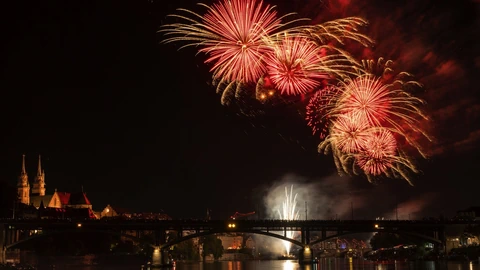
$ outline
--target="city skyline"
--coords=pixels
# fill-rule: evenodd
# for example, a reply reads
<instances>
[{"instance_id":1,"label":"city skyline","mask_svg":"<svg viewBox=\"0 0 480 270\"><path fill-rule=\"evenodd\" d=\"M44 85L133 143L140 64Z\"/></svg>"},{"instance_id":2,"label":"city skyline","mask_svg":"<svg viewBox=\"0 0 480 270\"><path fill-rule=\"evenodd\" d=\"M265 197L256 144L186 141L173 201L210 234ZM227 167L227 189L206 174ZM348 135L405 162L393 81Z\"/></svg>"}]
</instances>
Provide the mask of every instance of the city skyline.
<instances>
[{"instance_id":1,"label":"city skyline","mask_svg":"<svg viewBox=\"0 0 480 270\"><path fill-rule=\"evenodd\" d=\"M318 205L308 204L325 218L335 214L348 218L352 200L355 208L355 218L380 216L393 211L397 205L403 205L409 214L419 218L425 216L452 215L458 210L480 205L477 199L479 184L475 182L479 155L479 111L476 82L480 59L475 49L478 42L478 1L461 1L454 12L449 5L426 0L419 3L383 3L367 6L365 0L331 1L329 10L314 1L284 3L277 1L265 1L277 5L280 11L294 11L311 18L316 22L348 15L363 16L370 22L366 30L377 42L369 54L374 58L385 57L395 60L425 86L421 96L426 102L425 109L431 119L426 127L436 139L427 146L430 158L414 157L421 172L413 176L414 187L399 179L386 179L374 186L364 177L339 177L331 157L317 153L318 138L314 137L300 114L291 113L299 105L271 107L264 116L248 117L233 106L222 106L203 57L188 49L177 51L179 45L159 44L163 37L157 31L161 25L172 21L165 16L180 8L198 9L193 0L167 3L161 1L87 2L81 6L51 1L49 6L37 2L27 6L11 2L11 12L6 17L10 22L1 79L6 93L2 99L3 131L0 178L4 182L15 186L21 167L21 156L25 154L30 181L35 175L38 155L42 156L47 192L55 190L78 191L83 187L95 207L110 205L144 211L164 211L173 217L204 217L209 208L213 218L227 218L236 212L271 211L266 207L269 192L293 184L300 190L316 191L299 197L300 207L306 201L319 201Z\"/></svg>"}]
</instances>

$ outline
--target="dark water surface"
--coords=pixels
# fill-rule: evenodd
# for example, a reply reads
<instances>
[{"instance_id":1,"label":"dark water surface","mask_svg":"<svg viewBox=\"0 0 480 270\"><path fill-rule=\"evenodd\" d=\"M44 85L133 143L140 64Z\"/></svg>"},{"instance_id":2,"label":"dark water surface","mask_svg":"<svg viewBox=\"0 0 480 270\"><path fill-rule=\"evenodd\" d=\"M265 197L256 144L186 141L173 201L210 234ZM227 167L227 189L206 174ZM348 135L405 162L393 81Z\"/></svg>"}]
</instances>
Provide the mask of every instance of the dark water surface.
<instances>
[{"instance_id":1,"label":"dark water surface","mask_svg":"<svg viewBox=\"0 0 480 270\"><path fill-rule=\"evenodd\" d=\"M162 268L164 269L187 270L283 270L320 270L410 270L480 270L480 268L477 262L440 262L428 261L414 262L394 261L386 263L380 263L367 261L359 259L329 258L324 258L314 265L300 266L297 261L279 260L255 261L231 261L209 262L197 262L193 263L179 262L172 268ZM35 266L40 270L74 270L133 270L150 269L141 258L123 256L104 258L99 258L92 255L90 256L50 257L30 256L22 258L22 263L27 263Z\"/></svg>"},{"instance_id":2,"label":"dark water surface","mask_svg":"<svg viewBox=\"0 0 480 270\"><path fill-rule=\"evenodd\" d=\"M186 264L178 264L175 269L196 270L261 270L265 269L280 270L295 270L299 269L310 270L317 270L321 269L326 270L404 270L408 269L431 270L449 269L456 270L475 270L479 269L478 264L445 262L406 262L376 263L360 260L352 260L336 258L330 258L326 259L322 259L319 263L309 266L301 266L295 261L281 261L277 260L269 261L247 261L206 263Z\"/></svg>"}]
</instances>

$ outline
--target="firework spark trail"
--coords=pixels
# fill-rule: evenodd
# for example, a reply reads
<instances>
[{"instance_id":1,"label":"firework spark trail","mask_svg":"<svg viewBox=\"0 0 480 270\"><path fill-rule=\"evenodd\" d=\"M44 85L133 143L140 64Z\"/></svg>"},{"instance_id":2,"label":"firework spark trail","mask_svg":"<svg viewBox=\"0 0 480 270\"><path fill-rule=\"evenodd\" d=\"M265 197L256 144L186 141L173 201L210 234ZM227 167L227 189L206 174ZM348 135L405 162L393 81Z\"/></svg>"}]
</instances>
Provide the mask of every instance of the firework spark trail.
<instances>
[{"instance_id":1,"label":"firework spark trail","mask_svg":"<svg viewBox=\"0 0 480 270\"><path fill-rule=\"evenodd\" d=\"M279 214L281 220L298 220L299 218L299 212L296 208L297 201L296 199L298 194L293 195L293 186L292 184L290 191L290 195L288 194L288 190L286 186L285 189L285 194L286 198L284 202L282 204L282 211L278 210L278 214ZM283 240L283 243L285 247L286 251L286 255L289 255L292 243L288 241ZM295 231L287 231L286 233L286 237L293 239L295 236Z\"/></svg>"},{"instance_id":2,"label":"firework spark trail","mask_svg":"<svg viewBox=\"0 0 480 270\"><path fill-rule=\"evenodd\" d=\"M352 40L357 42L365 46L370 46L374 44L374 41L369 37L359 32L358 28L365 26L369 23L367 21L361 18L357 17L348 17L346 18L338 19L330 21L304 28L303 34L308 36L320 44L326 44L331 41L337 42L343 45L345 42L345 40Z\"/></svg>"}]
</instances>

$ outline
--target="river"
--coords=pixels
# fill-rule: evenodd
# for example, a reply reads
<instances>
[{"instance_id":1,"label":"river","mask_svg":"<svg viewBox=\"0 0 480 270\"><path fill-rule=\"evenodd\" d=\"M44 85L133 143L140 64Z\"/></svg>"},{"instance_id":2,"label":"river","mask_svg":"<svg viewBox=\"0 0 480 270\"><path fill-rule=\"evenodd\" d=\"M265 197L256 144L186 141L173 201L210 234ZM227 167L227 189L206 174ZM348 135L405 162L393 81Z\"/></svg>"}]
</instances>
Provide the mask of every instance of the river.
<instances>
[{"instance_id":1,"label":"river","mask_svg":"<svg viewBox=\"0 0 480 270\"><path fill-rule=\"evenodd\" d=\"M181 262L177 262L175 267L163 269L180 270L298 270L383 270L480 270L480 268L477 262L450 262L442 261L438 262L430 261L424 261L410 262L400 261L385 263L380 263L368 261L362 259L324 258L315 264L306 266L300 266L297 261L281 260L273 260L231 261L207 262L195 262L191 263ZM104 258L100 258L94 255L86 256L46 257L35 256L35 253L28 256L22 256L22 263L33 265L39 270L143 270L149 270L148 266L144 264L143 260L139 258L126 256L120 256Z\"/></svg>"}]
</instances>

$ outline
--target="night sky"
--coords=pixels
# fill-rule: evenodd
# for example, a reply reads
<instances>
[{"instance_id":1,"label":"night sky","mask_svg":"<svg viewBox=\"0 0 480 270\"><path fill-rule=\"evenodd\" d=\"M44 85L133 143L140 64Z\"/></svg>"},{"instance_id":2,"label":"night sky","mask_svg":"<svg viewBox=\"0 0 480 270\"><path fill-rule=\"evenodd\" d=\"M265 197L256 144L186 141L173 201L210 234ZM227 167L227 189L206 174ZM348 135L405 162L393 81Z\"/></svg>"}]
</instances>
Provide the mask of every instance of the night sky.
<instances>
[{"instance_id":1,"label":"night sky","mask_svg":"<svg viewBox=\"0 0 480 270\"><path fill-rule=\"evenodd\" d=\"M399 69L412 72L425 87L418 95L426 101L425 110L432 120L421 124L436 140L423 146L431 154L428 160L416 157L420 173L413 177L415 187L400 179L385 179L374 185L362 177L338 177L331 157L316 153L318 139L312 135L301 115L295 111L302 103L265 110L266 115L254 117L242 115L235 106L221 106L203 57L192 48L178 51L179 44L159 44L163 37L156 32L162 24L173 22L165 16L180 7L203 12L193 1L136 0L126 1L9 1L1 9L2 29L0 86L3 92L0 102L2 126L0 152L0 179L15 186L20 171L22 154L26 154L27 168L31 182L35 176L38 154L42 155L48 194L56 188L61 191L85 191L97 211L109 204L137 211L163 211L176 218L203 218L207 208L212 209L213 218L224 219L236 212L258 211L266 216L263 204L268 191L288 183L311 186L308 200L314 201L322 196L333 204L328 215L346 212L334 209L353 198L357 217L369 218L385 215L398 204L416 217L454 215L457 210L480 205L479 165L480 105L478 101L480 5L478 0L450 2L436 1L329 0L264 1L277 6L280 13L296 12L317 22L349 16L362 16L370 22L364 32L377 41L373 48L359 52L359 56L384 57L397 61ZM318 204L310 207L323 208Z\"/></svg>"}]
</instances>

